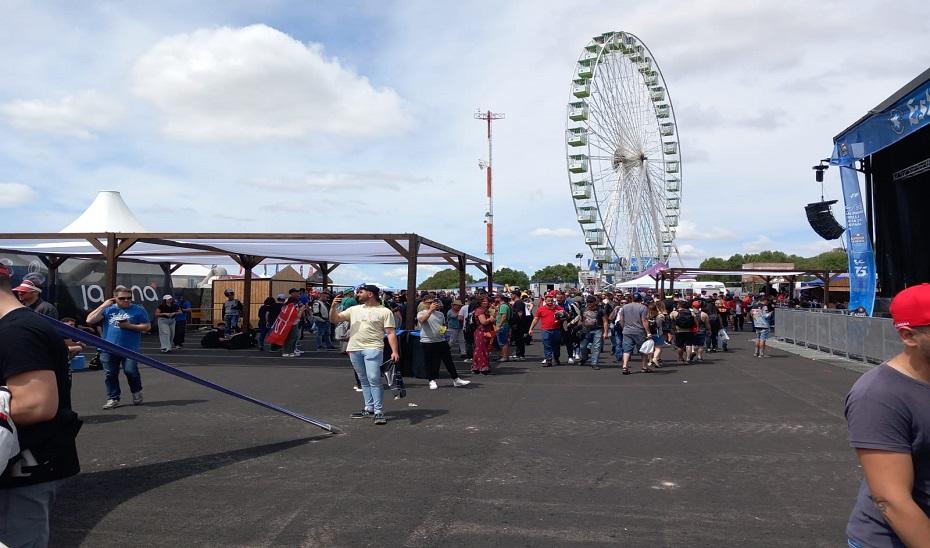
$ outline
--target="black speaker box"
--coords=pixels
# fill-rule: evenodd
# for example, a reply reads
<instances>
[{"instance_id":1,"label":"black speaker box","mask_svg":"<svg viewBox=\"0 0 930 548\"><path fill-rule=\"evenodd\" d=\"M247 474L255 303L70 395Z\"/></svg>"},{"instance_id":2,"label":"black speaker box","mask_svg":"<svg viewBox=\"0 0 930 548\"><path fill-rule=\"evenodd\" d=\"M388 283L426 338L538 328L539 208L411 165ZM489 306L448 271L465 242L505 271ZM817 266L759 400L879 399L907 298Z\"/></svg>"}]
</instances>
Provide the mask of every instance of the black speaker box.
<instances>
[{"instance_id":1,"label":"black speaker box","mask_svg":"<svg viewBox=\"0 0 930 548\"><path fill-rule=\"evenodd\" d=\"M818 235L827 240L833 240L842 236L845 230L835 219L830 209L831 205L837 202L837 200L807 204L805 207L806 214L810 225Z\"/></svg>"}]
</instances>

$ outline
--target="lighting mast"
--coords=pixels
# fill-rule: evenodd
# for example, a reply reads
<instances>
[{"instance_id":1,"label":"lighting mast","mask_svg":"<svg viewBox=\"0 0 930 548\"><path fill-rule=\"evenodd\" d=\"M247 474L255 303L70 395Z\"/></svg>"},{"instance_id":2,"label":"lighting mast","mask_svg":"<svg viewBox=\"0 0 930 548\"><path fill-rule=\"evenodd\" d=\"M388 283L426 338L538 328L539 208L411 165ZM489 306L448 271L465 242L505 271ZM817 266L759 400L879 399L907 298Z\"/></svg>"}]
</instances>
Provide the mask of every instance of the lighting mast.
<instances>
[{"instance_id":1,"label":"lighting mast","mask_svg":"<svg viewBox=\"0 0 930 548\"><path fill-rule=\"evenodd\" d=\"M488 161L486 162L479 160L479 169L486 169L487 173L487 210L485 216L487 244L486 251L491 266L493 269L493 209L492 186L492 139L491 124L492 120L505 119L504 113L496 113L479 111L474 114L474 118L487 121L488 148L489 150Z\"/></svg>"}]
</instances>

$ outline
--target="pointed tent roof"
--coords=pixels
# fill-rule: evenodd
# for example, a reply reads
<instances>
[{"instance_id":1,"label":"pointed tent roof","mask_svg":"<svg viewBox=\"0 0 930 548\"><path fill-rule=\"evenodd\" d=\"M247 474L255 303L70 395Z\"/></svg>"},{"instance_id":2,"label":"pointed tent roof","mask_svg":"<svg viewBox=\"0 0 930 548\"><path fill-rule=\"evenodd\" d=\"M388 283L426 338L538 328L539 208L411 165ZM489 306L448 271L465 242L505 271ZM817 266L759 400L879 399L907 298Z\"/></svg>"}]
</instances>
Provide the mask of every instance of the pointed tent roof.
<instances>
[{"instance_id":1,"label":"pointed tent roof","mask_svg":"<svg viewBox=\"0 0 930 548\"><path fill-rule=\"evenodd\" d=\"M70 224L59 232L64 233L95 233L105 232L128 233L145 233L150 232L129 209L118 191L105 190L99 192L96 198L82 214Z\"/></svg>"}]
</instances>

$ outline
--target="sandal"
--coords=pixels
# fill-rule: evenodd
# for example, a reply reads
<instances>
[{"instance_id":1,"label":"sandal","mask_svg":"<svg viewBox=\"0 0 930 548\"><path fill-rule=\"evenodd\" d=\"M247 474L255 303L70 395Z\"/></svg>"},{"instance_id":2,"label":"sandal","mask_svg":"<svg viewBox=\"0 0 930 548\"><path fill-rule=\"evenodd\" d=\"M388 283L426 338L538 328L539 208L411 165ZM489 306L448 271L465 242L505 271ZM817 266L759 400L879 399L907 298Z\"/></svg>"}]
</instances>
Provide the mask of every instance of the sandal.
<instances>
[{"instance_id":1,"label":"sandal","mask_svg":"<svg viewBox=\"0 0 930 548\"><path fill-rule=\"evenodd\" d=\"M621 369L623 375L628 375L630 374L630 370L626 367L623 367L622 370Z\"/></svg>"},{"instance_id":2,"label":"sandal","mask_svg":"<svg viewBox=\"0 0 930 548\"><path fill-rule=\"evenodd\" d=\"M646 367L642 369L642 373L652 373L653 371L647 367Z\"/></svg>"}]
</instances>

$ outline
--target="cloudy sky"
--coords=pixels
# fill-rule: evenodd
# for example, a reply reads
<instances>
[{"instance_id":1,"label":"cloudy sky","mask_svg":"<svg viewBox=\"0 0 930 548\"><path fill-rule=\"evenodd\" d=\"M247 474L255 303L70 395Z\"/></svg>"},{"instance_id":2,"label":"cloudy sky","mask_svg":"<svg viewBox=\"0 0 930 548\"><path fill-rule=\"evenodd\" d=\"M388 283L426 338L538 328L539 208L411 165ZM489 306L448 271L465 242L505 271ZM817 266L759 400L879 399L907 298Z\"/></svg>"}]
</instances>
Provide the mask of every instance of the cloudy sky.
<instances>
[{"instance_id":1,"label":"cloudy sky","mask_svg":"<svg viewBox=\"0 0 930 548\"><path fill-rule=\"evenodd\" d=\"M569 88L580 52L592 37L607 31L629 31L647 44L663 74L676 110L682 154L682 213L677 242L685 266L696 266L704 258L773 249L810 256L839 245L819 239L806 222L802 206L822 196L810 166L831 154L833 137L930 66L925 29L930 7L926 1L621 1L583 4L546 0L492 2L231 0L137 2L0 0L0 224L5 232L58 232L78 216L101 190L117 190L147 228L156 232L414 232L475 255L484 255L485 174L477 164L488 155L485 125L473 113L487 109L507 116L494 124L495 264L530 272L549 264L571 262L579 251L589 258L569 195L564 136ZM333 275L339 283L369 280L399 286L406 269L343 266ZM836 169L826 172L825 197L841 199ZM421 268L420 280L435 271Z\"/></svg>"}]
</instances>

